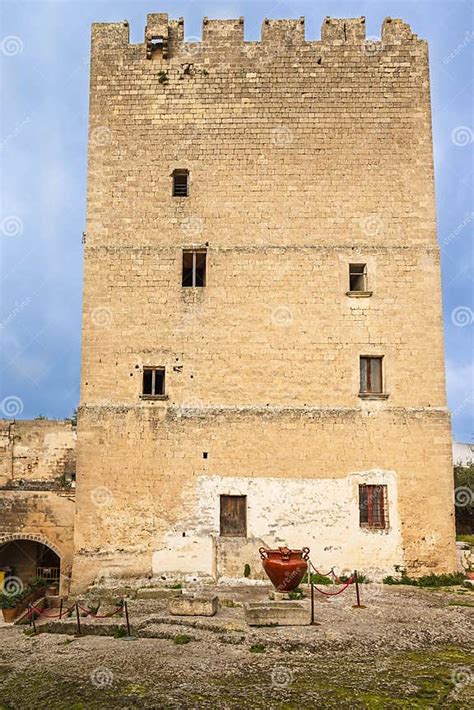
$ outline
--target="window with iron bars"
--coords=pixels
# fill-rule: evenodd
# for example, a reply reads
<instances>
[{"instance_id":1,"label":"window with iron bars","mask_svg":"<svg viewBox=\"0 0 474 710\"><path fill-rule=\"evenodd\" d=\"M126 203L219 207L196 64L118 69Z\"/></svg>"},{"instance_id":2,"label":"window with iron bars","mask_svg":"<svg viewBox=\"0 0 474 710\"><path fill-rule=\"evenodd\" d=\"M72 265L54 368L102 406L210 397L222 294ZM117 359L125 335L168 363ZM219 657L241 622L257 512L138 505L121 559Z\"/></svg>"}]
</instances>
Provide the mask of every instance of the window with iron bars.
<instances>
[{"instance_id":1,"label":"window with iron bars","mask_svg":"<svg viewBox=\"0 0 474 710\"><path fill-rule=\"evenodd\" d=\"M372 485L364 484L359 486L359 516L360 526L363 527L378 529L384 529L388 527L388 520L387 489L387 485Z\"/></svg>"},{"instance_id":2,"label":"window with iron bars","mask_svg":"<svg viewBox=\"0 0 474 710\"><path fill-rule=\"evenodd\" d=\"M175 170L172 175L172 197L189 197L189 171L185 170Z\"/></svg>"}]
</instances>

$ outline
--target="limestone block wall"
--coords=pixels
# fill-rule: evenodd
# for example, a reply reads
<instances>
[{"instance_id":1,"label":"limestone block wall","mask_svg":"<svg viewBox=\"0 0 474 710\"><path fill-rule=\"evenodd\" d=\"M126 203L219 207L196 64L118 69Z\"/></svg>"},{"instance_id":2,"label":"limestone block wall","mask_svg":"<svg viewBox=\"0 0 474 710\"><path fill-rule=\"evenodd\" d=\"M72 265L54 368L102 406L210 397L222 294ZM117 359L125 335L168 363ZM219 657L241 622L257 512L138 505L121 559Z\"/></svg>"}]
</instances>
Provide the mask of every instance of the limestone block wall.
<instances>
[{"instance_id":1,"label":"limestone block wall","mask_svg":"<svg viewBox=\"0 0 474 710\"><path fill-rule=\"evenodd\" d=\"M76 431L70 422L51 420L1 420L0 425L0 546L4 543L27 540L39 542L53 550L60 557L61 583L61 593L67 593L71 574L73 552L74 500L74 489L71 485L71 474L75 474L76 464ZM8 552L2 548L4 561L9 562Z\"/></svg>"},{"instance_id":2,"label":"limestone block wall","mask_svg":"<svg viewBox=\"0 0 474 710\"><path fill-rule=\"evenodd\" d=\"M60 493L51 491L24 491L0 490L0 545L12 541L32 540L44 544L55 552L60 558L60 592L65 594L69 591L73 554L74 496L69 492ZM4 558L8 563L8 555Z\"/></svg>"},{"instance_id":3,"label":"limestone block wall","mask_svg":"<svg viewBox=\"0 0 474 710\"><path fill-rule=\"evenodd\" d=\"M88 199L86 241L74 583L80 588L102 574L127 576L175 573L234 576L261 542L301 544L308 538L323 562L363 568L366 557L383 572L404 563L412 574L455 569L451 441L445 392L439 259L436 231L427 45L403 21L386 18L380 42L366 41L364 19L324 19L320 40L306 40L303 20L264 21L261 42L245 42L243 20L204 20L202 42L184 43L183 21L150 14L143 43L131 46L127 22L92 26ZM382 477L390 488L391 529L370 536L356 526L355 480ZM253 516L246 543L216 541L216 497L228 487L246 488ZM359 398L359 356L383 355L384 399ZM182 249L206 248L208 264L205 288L181 287ZM144 366L165 366L166 400L149 402L140 397ZM358 299L347 294L349 263L366 263L370 295ZM172 197L172 171L189 171L189 197ZM291 508L267 504L283 496L286 481L295 500Z\"/></svg>"},{"instance_id":4,"label":"limestone block wall","mask_svg":"<svg viewBox=\"0 0 474 710\"><path fill-rule=\"evenodd\" d=\"M75 461L76 429L69 421L49 420L0 420L0 486L11 486L32 485L36 482L47 485L55 483L62 488L64 475L74 473L76 468Z\"/></svg>"},{"instance_id":5,"label":"limestone block wall","mask_svg":"<svg viewBox=\"0 0 474 710\"><path fill-rule=\"evenodd\" d=\"M310 546L315 564L370 570L374 579L394 572L394 565L403 565L415 574L454 568L454 525L452 509L452 474L445 475L450 465L449 421L443 411L394 409L367 413L356 409L278 408L232 411L214 408L196 410L168 407L167 413L136 408L83 408L80 425L86 428L80 454L96 474L78 481L74 578L84 584L106 577L241 577L246 563L250 564L254 575L259 569L258 548L262 545ZM364 483L388 485L389 527L385 530L364 530L359 527L358 485ZM231 545L219 537L219 495L248 495L248 536Z\"/></svg>"}]
</instances>

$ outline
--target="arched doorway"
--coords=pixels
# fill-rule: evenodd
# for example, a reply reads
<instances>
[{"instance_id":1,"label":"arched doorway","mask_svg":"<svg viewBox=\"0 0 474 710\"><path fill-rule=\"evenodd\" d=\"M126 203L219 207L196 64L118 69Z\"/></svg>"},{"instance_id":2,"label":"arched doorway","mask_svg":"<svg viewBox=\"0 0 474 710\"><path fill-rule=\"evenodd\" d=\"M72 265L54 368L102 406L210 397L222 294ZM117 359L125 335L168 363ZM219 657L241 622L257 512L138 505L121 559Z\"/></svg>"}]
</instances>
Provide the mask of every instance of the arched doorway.
<instances>
[{"instance_id":1,"label":"arched doorway","mask_svg":"<svg viewBox=\"0 0 474 710\"><path fill-rule=\"evenodd\" d=\"M60 576L60 556L46 544L38 541L19 538L0 543L0 577L7 577L12 575L20 579L25 588L35 577L41 577L47 580L51 586L59 590Z\"/></svg>"}]
</instances>

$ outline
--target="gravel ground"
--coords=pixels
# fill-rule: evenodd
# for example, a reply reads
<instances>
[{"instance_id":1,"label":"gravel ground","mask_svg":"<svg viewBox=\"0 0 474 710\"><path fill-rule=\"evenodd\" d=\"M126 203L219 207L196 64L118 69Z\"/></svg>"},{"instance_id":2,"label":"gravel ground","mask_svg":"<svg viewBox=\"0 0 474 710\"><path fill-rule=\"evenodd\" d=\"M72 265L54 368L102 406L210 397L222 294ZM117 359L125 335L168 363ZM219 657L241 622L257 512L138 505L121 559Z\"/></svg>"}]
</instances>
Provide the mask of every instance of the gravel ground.
<instances>
[{"instance_id":1,"label":"gravel ground","mask_svg":"<svg viewBox=\"0 0 474 710\"><path fill-rule=\"evenodd\" d=\"M354 599L348 593L327 601L322 596L316 606L317 626L251 629L245 625L242 607L223 607L215 618L169 618L163 600L130 601L130 613L135 640L90 635L77 638L71 635L44 633L29 637L21 627L0 626L0 708L10 710L36 708L68 709L123 708L300 708L472 708L474 703L474 592L435 591L364 584L362 591L366 609L352 609ZM240 603L245 595L228 589L219 594Z\"/></svg>"}]
</instances>

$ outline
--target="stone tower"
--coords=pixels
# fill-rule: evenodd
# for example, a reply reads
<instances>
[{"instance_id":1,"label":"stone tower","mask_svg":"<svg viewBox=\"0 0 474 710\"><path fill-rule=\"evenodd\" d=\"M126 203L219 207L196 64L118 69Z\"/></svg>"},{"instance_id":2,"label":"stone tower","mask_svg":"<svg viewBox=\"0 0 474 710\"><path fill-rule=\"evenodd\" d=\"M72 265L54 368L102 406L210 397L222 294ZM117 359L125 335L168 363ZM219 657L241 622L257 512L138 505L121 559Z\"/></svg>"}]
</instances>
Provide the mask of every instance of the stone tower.
<instances>
[{"instance_id":1,"label":"stone tower","mask_svg":"<svg viewBox=\"0 0 474 710\"><path fill-rule=\"evenodd\" d=\"M130 45L128 23L94 24L92 34L88 198L73 585L76 590L104 577L241 578L246 563L259 575L258 546L310 546L315 564L370 571L373 578L392 573L398 564L414 575L455 569L450 418L446 408L439 261L436 230L427 44L400 20L385 19L380 42L366 41L364 19L324 19L320 41L305 40L304 20L264 20L260 42L245 42L243 20L203 20L202 43L184 43L183 19L171 21L163 14L150 14L143 44Z\"/></svg>"}]
</instances>

